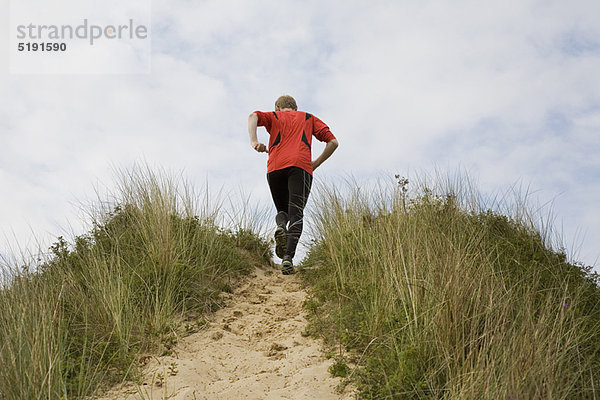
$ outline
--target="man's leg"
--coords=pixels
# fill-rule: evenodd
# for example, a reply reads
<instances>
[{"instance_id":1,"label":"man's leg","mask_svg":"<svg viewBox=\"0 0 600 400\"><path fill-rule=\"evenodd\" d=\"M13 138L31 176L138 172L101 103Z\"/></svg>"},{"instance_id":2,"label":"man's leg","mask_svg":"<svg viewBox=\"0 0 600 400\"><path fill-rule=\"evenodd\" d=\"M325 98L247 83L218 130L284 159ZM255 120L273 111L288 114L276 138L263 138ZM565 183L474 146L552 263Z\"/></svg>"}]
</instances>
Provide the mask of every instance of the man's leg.
<instances>
[{"instance_id":1,"label":"man's leg","mask_svg":"<svg viewBox=\"0 0 600 400\"><path fill-rule=\"evenodd\" d=\"M273 200L278 213L282 211L287 213L289 204L288 180L287 173L287 169L284 169L271 172L267 174L267 179L272 197Z\"/></svg>"},{"instance_id":2,"label":"man's leg","mask_svg":"<svg viewBox=\"0 0 600 400\"><path fill-rule=\"evenodd\" d=\"M286 251L287 235L287 226L289 218L288 214L289 202L287 170L278 170L267 174L267 179L273 200L277 210L276 221L277 226L275 234L275 250L276 254L279 258L283 258Z\"/></svg>"},{"instance_id":3,"label":"man's leg","mask_svg":"<svg viewBox=\"0 0 600 400\"><path fill-rule=\"evenodd\" d=\"M290 257L291 260L294 257L297 245L303 229L303 211L306 205L312 184L312 177L309 173L298 167L293 167L290 171L288 179L288 184L289 202L288 206L289 224L288 230L286 251L285 255Z\"/></svg>"}]
</instances>

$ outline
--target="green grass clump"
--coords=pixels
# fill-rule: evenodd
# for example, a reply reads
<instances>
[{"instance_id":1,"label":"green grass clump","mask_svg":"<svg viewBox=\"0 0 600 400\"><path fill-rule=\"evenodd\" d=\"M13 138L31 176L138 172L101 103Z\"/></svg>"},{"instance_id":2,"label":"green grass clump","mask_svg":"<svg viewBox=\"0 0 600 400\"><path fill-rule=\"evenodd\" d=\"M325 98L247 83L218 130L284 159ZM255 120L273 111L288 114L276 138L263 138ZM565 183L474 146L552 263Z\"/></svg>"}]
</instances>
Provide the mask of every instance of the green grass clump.
<instances>
[{"instance_id":1,"label":"green grass clump","mask_svg":"<svg viewBox=\"0 0 600 400\"><path fill-rule=\"evenodd\" d=\"M99 389L137 376L139 356L146 353L167 354L177 341L179 327L184 318L219 308L219 292L232 290L236 276L248 272L253 265L270 259L271 253L267 242L254 233L241 227L227 230L216 225L213 214L204 211L197 214L196 197L189 194L189 187L179 188L170 178L140 168L122 178L119 194L108 210L94 212L93 227L87 234L76 237L71 244L61 237L51 248L51 255L37 264L13 270L0 290L0 366L0 400L84 398Z\"/></svg>"},{"instance_id":2,"label":"green grass clump","mask_svg":"<svg viewBox=\"0 0 600 400\"><path fill-rule=\"evenodd\" d=\"M425 187L409 195L404 180L397 187L374 196L357 187L342 194L338 189L323 190L317 199L316 236L303 265L303 276L311 288L312 332L317 331L333 345L343 346L358 367L352 374L364 399L583 399L600 398L600 292L598 276L588 267L568 262L564 253L552 250L545 234L537 229L523 210L516 210L514 218L484 208L479 197L457 187L434 191Z\"/></svg>"}]
</instances>

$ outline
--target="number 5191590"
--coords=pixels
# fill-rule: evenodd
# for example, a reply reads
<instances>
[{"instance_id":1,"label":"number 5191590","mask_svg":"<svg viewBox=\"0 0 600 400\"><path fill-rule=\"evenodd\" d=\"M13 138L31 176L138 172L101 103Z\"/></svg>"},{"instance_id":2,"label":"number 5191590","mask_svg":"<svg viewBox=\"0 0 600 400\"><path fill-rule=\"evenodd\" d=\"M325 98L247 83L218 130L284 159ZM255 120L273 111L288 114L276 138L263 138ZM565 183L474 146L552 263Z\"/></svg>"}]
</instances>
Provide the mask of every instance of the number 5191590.
<instances>
[{"instance_id":1,"label":"number 5191590","mask_svg":"<svg viewBox=\"0 0 600 400\"><path fill-rule=\"evenodd\" d=\"M66 43L31 43L18 43L18 51L22 52L23 51L29 51L27 52L36 51L48 52L57 51L66 51Z\"/></svg>"}]
</instances>

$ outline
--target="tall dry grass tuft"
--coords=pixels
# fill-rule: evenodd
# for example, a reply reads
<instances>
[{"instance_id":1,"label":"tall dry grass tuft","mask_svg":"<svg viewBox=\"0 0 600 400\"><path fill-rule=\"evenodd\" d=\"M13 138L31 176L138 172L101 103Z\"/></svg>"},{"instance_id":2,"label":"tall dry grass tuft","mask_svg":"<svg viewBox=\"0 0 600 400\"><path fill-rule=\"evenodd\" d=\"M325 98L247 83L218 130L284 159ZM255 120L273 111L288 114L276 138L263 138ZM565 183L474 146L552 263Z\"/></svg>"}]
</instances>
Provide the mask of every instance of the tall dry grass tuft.
<instances>
[{"instance_id":1,"label":"tall dry grass tuft","mask_svg":"<svg viewBox=\"0 0 600 400\"><path fill-rule=\"evenodd\" d=\"M590 268L568 262L564 253L550 249L548 235L540 231L532 213L522 208L523 202L514 202L513 215L506 216L491 210L466 177L438 178L433 181L424 179L409 193L406 180L400 179L392 186L379 185L376 191L355 184L345 188L322 188L316 198L315 239L304 264L304 276L313 289L313 298L307 305L314 310L313 329L349 351L349 357L359 365L353 373L364 399L592 399L600 396L600 292L597 275L592 274ZM507 204L499 201L497 196L492 205L497 209Z\"/></svg>"},{"instance_id":2,"label":"tall dry grass tuft","mask_svg":"<svg viewBox=\"0 0 600 400\"><path fill-rule=\"evenodd\" d=\"M252 265L270 260L271 252L265 240L239 225L230 224L230 229L220 228L215 221L220 211L211 207L184 181L144 166L120 172L118 191L110 201L100 201L91 212L91 230L86 234L77 237L70 243L61 237L51 248L51 254L36 265L12 265L0 294L0 364L3 370L0 376L0 400L81 398L90 395L98 389L126 379L136 379L139 355L150 353L167 354L176 342L182 321L186 320L190 328L201 322L201 313L219 308L219 293L231 290L237 276L248 271ZM239 216L248 221L251 216Z\"/></svg>"}]
</instances>

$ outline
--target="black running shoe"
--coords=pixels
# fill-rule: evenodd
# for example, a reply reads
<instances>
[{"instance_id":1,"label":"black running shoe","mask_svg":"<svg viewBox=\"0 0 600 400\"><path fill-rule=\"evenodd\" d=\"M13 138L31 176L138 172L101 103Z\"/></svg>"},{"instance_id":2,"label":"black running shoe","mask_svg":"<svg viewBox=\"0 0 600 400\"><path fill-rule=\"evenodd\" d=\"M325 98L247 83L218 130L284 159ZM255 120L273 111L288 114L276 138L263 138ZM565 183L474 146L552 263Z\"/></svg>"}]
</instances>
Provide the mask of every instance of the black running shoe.
<instances>
[{"instance_id":1,"label":"black running shoe","mask_svg":"<svg viewBox=\"0 0 600 400\"><path fill-rule=\"evenodd\" d=\"M275 245L276 243L275 252L278 258L284 259L283 258L284 256L286 251L287 235L286 229L282 226L278 226L275 232Z\"/></svg>"},{"instance_id":2,"label":"black running shoe","mask_svg":"<svg viewBox=\"0 0 600 400\"><path fill-rule=\"evenodd\" d=\"M295 273L291 257L287 255L285 255L282 262L281 266L282 274L285 275L290 275Z\"/></svg>"}]
</instances>

